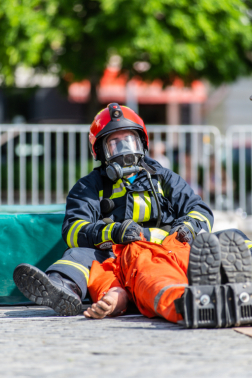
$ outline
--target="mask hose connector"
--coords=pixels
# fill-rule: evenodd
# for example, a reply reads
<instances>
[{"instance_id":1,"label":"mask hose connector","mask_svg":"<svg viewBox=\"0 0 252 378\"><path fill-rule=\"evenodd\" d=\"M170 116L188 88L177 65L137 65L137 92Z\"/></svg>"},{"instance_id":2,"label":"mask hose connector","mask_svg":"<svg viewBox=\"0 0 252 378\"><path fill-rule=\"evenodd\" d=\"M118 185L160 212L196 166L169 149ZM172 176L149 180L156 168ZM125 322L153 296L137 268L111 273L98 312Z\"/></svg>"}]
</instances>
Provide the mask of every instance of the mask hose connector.
<instances>
[{"instance_id":1,"label":"mask hose connector","mask_svg":"<svg viewBox=\"0 0 252 378\"><path fill-rule=\"evenodd\" d=\"M133 173L135 173L139 172L144 169L145 168L143 168L139 166L134 166L122 168L118 163L114 162L111 165L110 163L106 169L107 176L113 181L117 181L117 180Z\"/></svg>"}]
</instances>

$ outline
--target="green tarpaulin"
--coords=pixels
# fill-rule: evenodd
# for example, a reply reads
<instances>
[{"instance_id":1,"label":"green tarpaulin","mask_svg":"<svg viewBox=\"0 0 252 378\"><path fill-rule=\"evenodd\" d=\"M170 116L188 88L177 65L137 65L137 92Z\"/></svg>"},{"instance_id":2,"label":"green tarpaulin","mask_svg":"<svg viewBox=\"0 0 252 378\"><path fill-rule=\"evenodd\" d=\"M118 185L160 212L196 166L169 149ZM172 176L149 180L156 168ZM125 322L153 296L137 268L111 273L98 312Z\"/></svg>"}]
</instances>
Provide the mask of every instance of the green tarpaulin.
<instances>
[{"instance_id":1,"label":"green tarpaulin","mask_svg":"<svg viewBox=\"0 0 252 378\"><path fill-rule=\"evenodd\" d=\"M12 279L14 268L21 263L28 263L36 266L42 270L44 270L52 263L61 258L63 253L67 247L61 236L61 229L64 217L65 205L58 205L54 206L36 206L36 213L32 213L35 209L30 206L16 206L14 207L0 206L0 248L1 266L0 305L8 305L21 304L28 301L19 291L16 287Z\"/></svg>"}]
</instances>

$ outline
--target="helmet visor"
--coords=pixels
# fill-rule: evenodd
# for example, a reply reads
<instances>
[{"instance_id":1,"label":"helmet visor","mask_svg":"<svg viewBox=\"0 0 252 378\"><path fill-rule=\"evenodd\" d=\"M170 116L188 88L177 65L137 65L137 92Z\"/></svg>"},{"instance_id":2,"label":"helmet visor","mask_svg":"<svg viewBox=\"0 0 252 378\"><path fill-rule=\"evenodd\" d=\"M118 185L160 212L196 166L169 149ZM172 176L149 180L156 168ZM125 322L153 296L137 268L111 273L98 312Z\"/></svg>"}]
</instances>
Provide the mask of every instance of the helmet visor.
<instances>
[{"instance_id":1,"label":"helmet visor","mask_svg":"<svg viewBox=\"0 0 252 378\"><path fill-rule=\"evenodd\" d=\"M131 131L129 132L115 133L114 138L111 134L104 139L104 151L106 160L110 160L112 158L119 155L134 154L144 154L143 149L142 143L138 134L136 131Z\"/></svg>"}]
</instances>

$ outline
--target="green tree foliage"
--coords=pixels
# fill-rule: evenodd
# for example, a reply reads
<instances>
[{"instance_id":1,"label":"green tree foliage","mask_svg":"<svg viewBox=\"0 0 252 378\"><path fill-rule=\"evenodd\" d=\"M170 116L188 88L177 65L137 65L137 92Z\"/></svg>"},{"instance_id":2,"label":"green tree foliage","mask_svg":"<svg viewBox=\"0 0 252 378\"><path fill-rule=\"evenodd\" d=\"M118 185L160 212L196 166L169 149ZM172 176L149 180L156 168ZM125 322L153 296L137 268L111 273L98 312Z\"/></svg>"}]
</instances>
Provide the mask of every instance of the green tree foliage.
<instances>
[{"instance_id":1,"label":"green tree foliage","mask_svg":"<svg viewBox=\"0 0 252 378\"><path fill-rule=\"evenodd\" d=\"M168 84L178 75L188 83L197 78L205 78L216 84L234 80L237 76L249 74L252 66L252 35L250 3L238 0L81 0L1 0L0 11L0 73L6 85L12 85L16 67L20 64L47 71L57 68L59 75L69 81L88 78L93 85L97 85L111 55L118 54L122 57L122 69L126 69L131 75L136 74L134 62L145 61L149 70L138 73L145 78L161 78Z\"/></svg>"}]
</instances>

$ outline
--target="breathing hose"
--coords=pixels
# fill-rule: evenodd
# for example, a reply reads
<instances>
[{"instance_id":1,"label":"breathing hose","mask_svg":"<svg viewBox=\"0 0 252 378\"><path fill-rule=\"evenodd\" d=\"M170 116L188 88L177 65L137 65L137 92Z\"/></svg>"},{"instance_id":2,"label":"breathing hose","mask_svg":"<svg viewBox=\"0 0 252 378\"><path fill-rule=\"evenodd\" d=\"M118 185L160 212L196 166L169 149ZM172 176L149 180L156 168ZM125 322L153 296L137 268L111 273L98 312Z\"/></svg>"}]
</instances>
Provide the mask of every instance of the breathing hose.
<instances>
[{"instance_id":1,"label":"breathing hose","mask_svg":"<svg viewBox=\"0 0 252 378\"><path fill-rule=\"evenodd\" d=\"M158 211L158 215L157 219L156 228L160 228L159 227L161 223L161 209L158 197L157 196L154 186L152 182L150 173L146 170L147 174L147 177L149 181L153 194L155 199Z\"/></svg>"},{"instance_id":2,"label":"breathing hose","mask_svg":"<svg viewBox=\"0 0 252 378\"><path fill-rule=\"evenodd\" d=\"M161 223L161 209L158 197L157 196L154 186L151 179L151 173L155 175L155 170L154 170L145 163L143 159L141 159L140 164L142 165L138 166L134 166L130 167L122 168L118 163L114 162L107 167L106 170L107 176L113 181L115 181L123 177L132 173L136 173L142 170L145 170L147 174L147 177L151 187L156 203L158 211L158 214L156 226L158 229ZM104 203L103 206L103 210L105 213L113 209L109 203ZM109 201L107 198L106 201ZM111 201L109 202L114 202L110 200Z\"/></svg>"}]
</instances>

